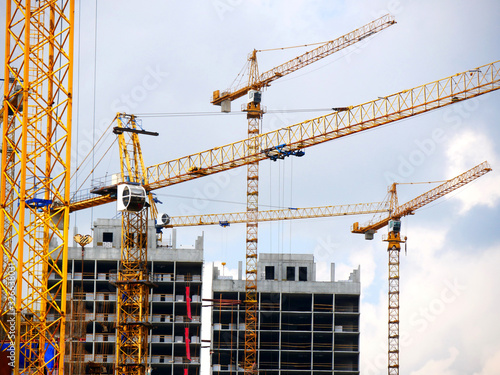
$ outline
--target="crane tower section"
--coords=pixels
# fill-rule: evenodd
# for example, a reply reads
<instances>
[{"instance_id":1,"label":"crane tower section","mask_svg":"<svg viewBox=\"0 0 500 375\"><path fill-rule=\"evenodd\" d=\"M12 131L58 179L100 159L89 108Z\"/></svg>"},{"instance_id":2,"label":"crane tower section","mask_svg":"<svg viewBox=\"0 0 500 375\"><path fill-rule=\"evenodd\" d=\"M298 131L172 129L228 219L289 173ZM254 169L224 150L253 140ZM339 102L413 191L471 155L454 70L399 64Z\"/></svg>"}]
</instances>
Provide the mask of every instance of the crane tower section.
<instances>
[{"instance_id":1,"label":"crane tower section","mask_svg":"<svg viewBox=\"0 0 500 375\"><path fill-rule=\"evenodd\" d=\"M42 374L48 370L62 374L65 349L64 341L66 321L67 253L69 218L73 58L74 4L72 0L54 1L43 0L39 1L6 1L6 39L4 99L3 103L2 162L0 182L0 217L2 232L0 239L1 335L10 345L15 374ZM48 278L57 281L48 287Z\"/></svg>"}]
</instances>

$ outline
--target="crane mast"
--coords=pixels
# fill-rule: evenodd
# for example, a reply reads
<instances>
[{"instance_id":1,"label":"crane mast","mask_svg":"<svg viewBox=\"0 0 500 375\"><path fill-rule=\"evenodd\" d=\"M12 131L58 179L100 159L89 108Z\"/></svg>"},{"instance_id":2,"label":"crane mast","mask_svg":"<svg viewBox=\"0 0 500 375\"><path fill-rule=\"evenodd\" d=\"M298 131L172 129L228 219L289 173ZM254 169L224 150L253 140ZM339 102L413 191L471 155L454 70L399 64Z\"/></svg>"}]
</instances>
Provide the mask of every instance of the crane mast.
<instances>
[{"instance_id":1,"label":"crane mast","mask_svg":"<svg viewBox=\"0 0 500 375\"><path fill-rule=\"evenodd\" d=\"M3 117L2 165L0 181L0 218L2 233L0 238L1 288L1 335L10 344L8 350L14 363L14 374L43 374L48 372L63 375L64 364L67 297L67 255L69 216L72 104L74 11L74 0L46 1L6 2L6 51L5 55ZM21 366L21 355L25 361Z\"/></svg>"},{"instance_id":2,"label":"crane mast","mask_svg":"<svg viewBox=\"0 0 500 375\"><path fill-rule=\"evenodd\" d=\"M120 150L121 180L116 187L117 194L121 200L118 207L122 214L122 244L120 266L115 284L117 289L116 360L115 375L145 375L148 362L148 340L151 327L149 320L149 299L150 289L154 286L147 267L148 213L145 191L142 186L145 182L145 169L138 136L140 132L135 116L123 114L118 114L116 118L118 126L114 128L114 133L118 135ZM152 135L158 135L157 133L143 132ZM134 191L139 193L133 196Z\"/></svg>"}]
</instances>

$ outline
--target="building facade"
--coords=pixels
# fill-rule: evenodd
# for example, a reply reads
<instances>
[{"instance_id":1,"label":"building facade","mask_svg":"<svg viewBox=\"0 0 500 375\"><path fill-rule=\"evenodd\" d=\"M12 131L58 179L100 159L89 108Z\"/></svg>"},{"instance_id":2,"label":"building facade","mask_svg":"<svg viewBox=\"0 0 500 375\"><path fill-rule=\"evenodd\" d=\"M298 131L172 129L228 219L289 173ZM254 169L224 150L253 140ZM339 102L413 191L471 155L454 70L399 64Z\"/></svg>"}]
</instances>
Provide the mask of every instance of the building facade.
<instances>
[{"instance_id":1,"label":"building facade","mask_svg":"<svg viewBox=\"0 0 500 375\"><path fill-rule=\"evenodd\" d=\"M359 270L354 270L347 281L334 281L334 264L331 265L331 282L316 282L316 271L313 256L301 254L260 254L258 262L258 332L257 367L260 373L271 375L288 375L359 374L359 321L360 277ZM212 289L213 295L212 322L213 326L212 349L212 369L214 374L229 375L243 370L240 365L244 362L245 316L244 302L245 298L245 283L240 274L237 281L220 276L221 272L216 268L213 273Z\"/></svg>"},{"instance_id":2,"label":"building facade","mask_svg":"<svg viewBox=\"0 0 500 375\"><path fill-rule=\"evenodd\" d=\"M203 236L198 237L191 248L176 248L175 231L168 244L163 244L158 241L154 224L151 220L148 231L148 268L155 286L149 293L149 310L152 327L150 332L149 359L152 374L185 375L195 375L200 373L200 351L202 272L203 262ZM94 226L94 246L84 249L82 259L82 249L78 246L69 247L68 277L69 281L68 292L71 300L68 321L69 334L66 351L68 374L73 375L95 373L112 374L115 361L116 326L116 308L117 298L115 284L120 258L121 220L98 219ZM53 278L49 275L49 284Z\"/></svg>"}]
</instances>

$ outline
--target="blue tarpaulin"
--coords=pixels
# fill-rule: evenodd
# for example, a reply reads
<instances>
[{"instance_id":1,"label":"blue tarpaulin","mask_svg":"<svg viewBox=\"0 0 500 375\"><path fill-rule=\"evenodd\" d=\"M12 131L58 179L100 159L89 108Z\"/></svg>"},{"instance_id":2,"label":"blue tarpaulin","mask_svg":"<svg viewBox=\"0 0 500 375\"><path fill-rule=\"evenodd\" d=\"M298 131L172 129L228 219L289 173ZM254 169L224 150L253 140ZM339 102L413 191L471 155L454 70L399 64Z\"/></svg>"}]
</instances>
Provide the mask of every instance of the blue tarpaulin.
<instances>
[{"instance_id":1,"label":"blue tarpaulin","mask_svg":"<svg viewBox=\"0 0 500 375\"><path fill-rule=\"evenodd\" d=\"M20 349L19 368L24 368L26 365L28 360L34 361L37 357L38 351L38 344L34 343L30 345L26 344L22 345ZM53 345L46 343L45 346L45 352L44 359L46 366L48 370L52 370L56 364L55 362L56 350ZM10 347L10 343L5 343L0 346L2 351L6 351Z\"/></svg>"}]
</instances>

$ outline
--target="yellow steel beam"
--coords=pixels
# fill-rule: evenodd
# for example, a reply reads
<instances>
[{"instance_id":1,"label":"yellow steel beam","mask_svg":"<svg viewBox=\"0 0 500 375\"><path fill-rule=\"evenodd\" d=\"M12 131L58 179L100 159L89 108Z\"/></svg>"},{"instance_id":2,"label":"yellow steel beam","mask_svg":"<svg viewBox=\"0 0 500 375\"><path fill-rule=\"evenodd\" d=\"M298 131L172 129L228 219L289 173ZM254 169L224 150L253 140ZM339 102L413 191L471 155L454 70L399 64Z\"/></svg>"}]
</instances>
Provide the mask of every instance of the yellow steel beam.
<instances>
[{"instance_id":1,"label":"yellow steel beam","mask_svg":"<svg viewBox=\"0 0 500 375\"><path fill-rule=\"evenodd\" d=\"M455 75L362 104L345 108L346 109L256 136L255 140L260 146L260 150L254 154L247 153L249 140L244 140L148 167L147 172L149 183L145 188L149 190L153 190L218 172L227 170L267 158L263 151L285 144L292 150L298 150L345 136L357 133L440 108L496 90L500 89L500 60L474 69L472 73L467 71Z\"/></svg>"},{"instance_id":2,"label":"yellow steel beam","mask_svg":"<svg viewBox=\"0 0 500 375\"><path fill-rule=\"evenodd\" d=\"M389 208L388 202L374 202L372 203L364 203L337 205L324 206L304 208L293 208L262 211L258 211L258 222L312 218L354 215L362 214L387 213ZM201 215L176 216L170 217L170 223L164 227L168 228L175 227L205 225L221 225L241 223L246 223L248 220L246 211L238 213L207 214Z\"/></svg>"},{"instance_id":3,"label":"yellow steel beam","mask_svg":"<svg viewBox=\"0 0 500 375\"><path fill-rule=\"evenodd\" d=\"M6 4L6 39L4 100L3 104L2 163L0 181L0 225L3 230L0 236L0 256L2 260L0 279L1 299L1 330L13 343L15 359L14 374L41 374L49 368L57 368L54 372L63 375L65 348L67 265L70 184L72 88L73 64L74 0L21 2L8 0ZM33 355L25 357L24 367L19 366L20 352L32 350ZM54 357L45 356L48 347L54 348ZM15 323L5 325L5 316Z\"/></svg>"}]
</instances>

